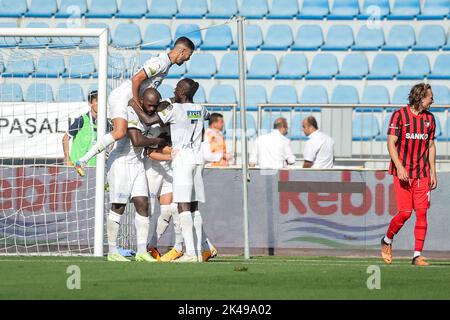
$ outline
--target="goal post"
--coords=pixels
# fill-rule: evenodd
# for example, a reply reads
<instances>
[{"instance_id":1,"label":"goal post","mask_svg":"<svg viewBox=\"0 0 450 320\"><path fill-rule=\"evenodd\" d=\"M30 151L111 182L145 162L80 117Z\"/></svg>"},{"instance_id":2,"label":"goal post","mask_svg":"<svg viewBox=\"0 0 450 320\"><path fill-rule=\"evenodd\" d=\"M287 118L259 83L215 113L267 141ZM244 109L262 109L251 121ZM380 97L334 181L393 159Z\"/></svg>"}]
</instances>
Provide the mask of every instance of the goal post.
<instances>
[{"instance_id":1,"label":"goal post","mask_svg":"<svg viewBox=\"0 0 450 320\"><path fill-rule=\"evenodd\" d=\"M107 116L107 108L108 54L108 29L98 28L0 28L0 37L28 38L29 37L54 37L63 38L67 37L98 38L98 62L97 66L98 78L98 102L97 125L97 140L106 134ZM93 256L103 256L104 221L105 199L105 153L101 152L97 157L95 181L95 207L94 235ZM56 252L56 254L65 253L71 254L70 252ZM87 253L92 254L91 247ZM33 48L28 47L27 50L31 51ZM0 232L0 241L3 235ZM45 252L51 255L52 252ZM26 171L23 168L22 172ZM6 217L3 218L6 222ZM52 50L51 48L46 50ZM47 179L43 179L47 182Z\"/></svg>"}]
</instances>

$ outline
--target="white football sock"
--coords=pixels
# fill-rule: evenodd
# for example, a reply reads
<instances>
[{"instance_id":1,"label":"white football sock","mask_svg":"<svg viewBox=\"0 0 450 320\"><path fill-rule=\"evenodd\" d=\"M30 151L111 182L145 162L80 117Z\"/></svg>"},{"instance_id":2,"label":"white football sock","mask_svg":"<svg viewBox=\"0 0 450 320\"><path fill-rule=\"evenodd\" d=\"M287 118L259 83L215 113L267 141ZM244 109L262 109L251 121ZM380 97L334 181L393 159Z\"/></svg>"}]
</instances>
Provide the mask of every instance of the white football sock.
<instances>
[{"instance_id":1,"label":"white football sock","mask_svg":"<svg viewBox=\"0 0 450 320\"><path fill-rule=\"evenodd\" d=\"M162 205L160 206L161 212L157 221L157 225L156 229L157 239L158 241L165 232L167 230L170 220L172 216L172 206L170 205Z\"/></svg>"},{"instance_id":2,"label":"white football sock","mask_svg":"<svg viewBox=\"0 0 450 320\"><path fill-rule=\"evenodd\" d=\"M82 157L78 160L81 162L87 162L92 158L103 151L109 146L115 142L115 141L111 133L109 133L105 135L98 141L97 141L95 145L91 147L87 153Z\"/></svg>"},{"instance_id":3,"label":"white football sock","mask_svg":"<svg viewBox=\"0 0 450 320\"><path fill-rule=\"evenodd\" d=\"M113 254L114 253L118 253L117 246L117 238L120 225L121 217L121 215L111 210L110 209L107 219L107 233L108 239L109 253Z\"/></svg>"},{"instance_id":4,"label":"white football sock","mask_svg":"<svg viewBox=\"0 0 450 320\"><path fill-rule=\"evenodd\" d=\"M384 242L387 244L392 244L393 239L391 239L386 236L384 238Z\"/></svg>"},{"instance_id":5,"label":"white football sock","mask_svg":"<svg viewBox=\"0 0 450 320\"><path fill-rule=\"evenodd\" d=\"M174 229L175 237L175 243L174 247L178 252L182 252L183 248L183 237L181 229L180 217L178 211L177 204L172 204L172 213Z\"/></svg>"},{"instance_id":6,"label":"white football sock","mask_svg":"<svg viewBox=\"0 0 450 320\"><path fill-rule=\"evenodd\" d=\"M196 245L197 255L200 256L202 255L202 242L203 223L201 215L199 211L198 210L194 212L193 217L193 222L194 228L196 235L197 240Z\"/></svg>"},{"instance_id":7,"label":"white football sock","mask_svg":"<svg viewBox=\"0 0 450 320\"><path fill-rule=\"evenodd\" d=\"M185 211L179 214L180 220L181 229L184 241L186 248L186 255L191 256L196 256L195 245L194 246L193 224L193 219L190 211Z\"/></svg>"},{"instance_id":8,"label":"white football sock","mask_svg":"<svg viewBox=\"0 0 450 320\"><path fill-rule=\"evenodd\" d=\"M150 221L149 217L145 217L140 215L136 212L135 217L136 236L137 238L137 253L142 254L142 253L146 253L146 248L148 237L149 231Z\"/></svg>"},{"instance_id":9,"label":"white football sock","mask_svg":"<svg viewBox=\"0 0 450 320\"><path fill-rule=\"evenodd\" d=\"M419 251L414 251L413 259L414 258L415 258L419 256L421 256L421 252Z\"/></svg>"}]
</instances>

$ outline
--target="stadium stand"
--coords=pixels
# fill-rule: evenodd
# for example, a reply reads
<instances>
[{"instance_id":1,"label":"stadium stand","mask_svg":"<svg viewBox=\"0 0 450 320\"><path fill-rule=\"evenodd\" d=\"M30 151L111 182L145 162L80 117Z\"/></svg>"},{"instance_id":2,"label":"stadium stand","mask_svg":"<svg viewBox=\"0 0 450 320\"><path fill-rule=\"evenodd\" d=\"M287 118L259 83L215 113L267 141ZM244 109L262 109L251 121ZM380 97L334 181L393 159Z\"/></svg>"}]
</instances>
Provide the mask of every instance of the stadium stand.
<instances>
[{"instance_id":1,"label":"stadium stand","mask_svg":"<svg viewBox=\"0 0 450 320\"><path fill-rule=\"evenodd\" d=\"M229 48L233 43L233 39L231 31L229 26L225 25L214 27L207 30L206 32L204 41L201 47L204 50L225 50Z\"/></svg>"},{"instance_id":2,"label":"stadium stand","mask_svg":"<svg viewBox=\"0 0 450 320\"><path fill-rule=\"evenodd\" d=\"M403 64L402 71L397 77L399 79L405 79L420 80L427 76L430 72L430 67L428 57L424 54L410 54L405 57Z\"/></svg>"},{"instance_id":3,"label":"stadium stand","mask_svg":"<svg viewBox=\"0 0 450 320\"><path fill-rule=\"evenodd\" d=\"M147 12L148 11L147 6L147 1L145 0L122 0L121 5L117 14L116 15L117 18L142 18Z\"/></svg>"},{"instance_id":4,"label":"stadium stand","mask_svg":"<svg viewBox=\"0 0 450 320\"><path fill-rule=\"evenodd\" d=\"M217 68L215 58L212 54L208 53L199 53L192 56L191 61L190 61L187 74L185 76L189 78L210 79L217 72Z\"/></svg>"},{"instance_id":5,"label":"stadium stand","mask_svg":"<svg viewBox=\"0 0 450 320\"><path fill-rule=\"evenodd\" d=\"M290 26L286 25L273 25L269 27L266 35L264 43L261 47L262 50L286 50L292 45L293 41L293 37L292 32Z\"/></svg>"},{"instance_id":6,"label":"stadium stand","mask_svg":"<svg viewBox=\"0 0 450 320\"><path fill-rule=\"evenodd\" d=\"M359 13L359 4L358 0L335 0L333 3L333 7L332 7L330 15L329 14L328 19L335 20L339 19L340 20L346 20L355 18Z\"/></svg>"},{"instance_id":7,"label":"stadium stand","mask_svg":"<svg viewBox=\"0 0 450 320\"><path fill-rule=\"evenodd\" d=\"M55 16L57 18L59 18L80 17L84 16L88 9L86 0L61 0L59 9Z\"/></svg>"},{"instance_id":8,"label":"stadium stand","mask_svg":"<svg viewBox=\"0 0 450 320\"><path fill-rule=\"evenodd\" d=\"M32 0L31 4L28 11L25 13L25 17L44 18L51 17L56 13L57 9L57 4L56 0Z\"/></svg>"},{"instance_id":9,"label":"stadium stand","mask_svg":"<svg viewBox=\"0 0 450 320\"><path fill-rule=\"evenodd\" d=\"M237 103L237 99L235 90L233 86L231 85L216 85L211 88L211 90L209 96L208 102L212 104L233 104Z\"/></svg>"},{"instance_id":10,"label":"stadium stand","mask_svg":"<svg viewBox=\"0 0 450 320\"><path fill-rule=\"evenodd\" d=\"M350 79L357 80L361 79L367 75L369 71L368 62L366 56L363 54L348 54L344 58L340 72L336 77L336 79Z\"/></svg>"},{"instance_id":11,"label":"stadium stand","mask_svg":"<svg viewBox=\"0 0 450 320\"><path fill-rule=\"evenodd\" d=\"M227 19L237 14L238 10L238 8L236 0L211 0L211 5L209 13L207 15L208 18L215 19Z\"/></svg>"},{"instance_id":12,"label":"stadium stand","mask_svg":"<svg viewBox=\"0 0 450 320\"><path fill-rule=\"evenodd\" d=\"M85 100L83 91L80 85L78 84L62 84L59 88L58 90L57 99L58 102L72 102L83 101Z\"/></svg>"},{"instance_id":13,"label":"stadium stand","mask_svg":"<svg viewBox=\"0 0 450 320\"><path fill-rule=\"evenodd\" d=\"M115 0L92 0L89 10L85 15L88 18L111 18L116 14L117 10L117 4Z\"/></svg>"},{"instance_id":14,"label":"stadium stand","mask_svg":"<svg viewBox=\"0 0 450 320\"><path fill-rule=\"evenodd\" d=\"M151 2L151 6L149 11L146 15L147 18L153 18L170 19L174 17L177 13L178 11L177 1L175 0L154 0Z\"/></svg>"},{"instance_id":15,"label":"stadium stand","mask_svg":"<svg viewBox=\"0 0 450 320\"><path fill-rule=\"evenodd\" d=\"M297 16L299 10L298 7L298 2L295 0L273 0L272 3L269 14L267 16L268 19L291 19Z\"/></svg>"},{"instance_id":16,"label":"stadium stand","mask_svg":"<svg viewBox=\"0 0 450 320\"><path fill-rule=\"evenodd\" d=\"M284 55L280 64L279 70L277 74L275 75L275 79L300 79L304 77L308 72L308 65L307 60L304 54L291 54L293 53Z\"/></svg>"},{"instance_id":17,"label":"stadium stand","mask_svg":"<svg viewBox=\"0 0 450 320\"><path fill-rule=\"evenodd\" d=\"M141 48L145 50L163 50L168 48L172 43L171 29L167 25L163 24L152 24L147 27L144 35L143 42Z\"/></svg>"},{"instance_id":18,"label":"stadium stand","mask_svg":"<svg viewBox=\"0 0 450 320\"><path fill-rule=\"evenodd\" d=\"M52 88L49 84L45 83L32 83L28 88L26 93L25 100L27 102L53 102L54 100L53 92Z\"/></svg>"},{"instance_id":19,"label":"stadium stand","mask_svg":"<svg viewBox=\"0 0 450 320\"><path fill-rule=\"evenodd\" d=\"M198 19L202 18L207 14L208 8L207 1L205 0L182 0L180 6L179 11L176 17L178 18L191 19Z\"/></svg>"},{"instance_id":20,"label":"stadium stand","mask_svg":"<svg viewBox=\"0 0 450 320\"><path fill-rule=\"evenodd\" d=\"M19 102L23 101L23 93L21 85L17 83L4 83L0 84L0 102Z\"/></svg>"},{"instance_id":21,"label":"stadium stand","mask_svg":"<svg viewBox=\"0 0 450 320\"><path fill-rule=\"evenodd\" d=\"M257 54L252 60L250 67L248 71L248 79L272 79L277 72L277 61L274 55L267 53L262 54Z\"/></svg>"},{"instance_id":22,"label":"stadium stand","mask_svg":"<svg viewBox=\"0 0 450 320\"><path fill-rule=\"evenodd\" d=\"M0 4L0 17L5 18L16 18L20 17L25 14L26 11L28 10L27 5L27 0L18 0L14 1L1 1Z\"/></svg>"},{"instance_id":23,"label":"stadium stand","mask_svg":"<svg viewBox=\"0 0 450 320\"><path fill-rule=\"evenodd\" d=\"M62 75L65 70L64 56L60 55L51 55L51 56L42 54L40 57L37 64L36 69L34 76L38 78L57 78Z\"/></svg>"},{"instance_id":24,"label":"stadium stand","mask_svg":"<svg viewBox=\"0 0 450 320\"><path fill-rule=\"evenodd\" d=\"M322 29L320 26L314 25L301 25L298 29L292 48L294 50L317 50L323 45L324 41Z\"/></svg>"}]
</instances>

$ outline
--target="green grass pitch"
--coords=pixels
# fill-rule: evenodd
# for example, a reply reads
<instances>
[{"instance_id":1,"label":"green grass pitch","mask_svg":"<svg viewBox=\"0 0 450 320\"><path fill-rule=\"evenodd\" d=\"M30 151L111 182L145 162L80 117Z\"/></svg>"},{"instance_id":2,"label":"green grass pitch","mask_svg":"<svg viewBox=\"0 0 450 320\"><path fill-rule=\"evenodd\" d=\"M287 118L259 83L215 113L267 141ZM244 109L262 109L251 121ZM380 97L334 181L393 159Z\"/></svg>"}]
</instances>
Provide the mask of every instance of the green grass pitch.
<instances>
[{"instance_id":1,"label":"green grass pitch","mask_svg":"<svg viewBox=\"0 0 450 320\"><path fill-rule=\"evenodd\" d=\"M396 260L393 265L386 266L377 258L295 257L255 257L248 261L244 260L240 257L218 257L207 263L199 264L156 263L150 264L133 262L129 263L112 263L100 258L80 257L23 257L1 256L0 261L0 299L167 299L171 300L184 299L376 299L450 299L450 261L440 260L430 260L432 266L423 268L412 266L409 260ZM68 290L66 284L68 278L67 269L71 265L77 265L81 271L81 290ZM366 269L371 265L380 266L381 276L381 290L368 290L367 285L368 274Z\"/></svg>"}]
</instances>

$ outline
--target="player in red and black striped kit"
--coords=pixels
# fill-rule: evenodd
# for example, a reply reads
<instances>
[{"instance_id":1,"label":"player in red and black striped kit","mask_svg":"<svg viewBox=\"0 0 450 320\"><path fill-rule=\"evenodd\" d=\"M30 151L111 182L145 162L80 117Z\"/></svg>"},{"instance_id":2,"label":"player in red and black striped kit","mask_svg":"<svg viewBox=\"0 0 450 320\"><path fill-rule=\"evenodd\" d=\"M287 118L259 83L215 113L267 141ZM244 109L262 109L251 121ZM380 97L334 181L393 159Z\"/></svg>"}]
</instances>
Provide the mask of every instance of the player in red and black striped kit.
<instances>
[{"instance_id":1,"label":"player in red and black striped kit","mask_svg":"<svg viewBox=\"0 0 450 320\"><path fill-rule=\"evenodd\" d=\"M422 83L414 86L411 90L409 96L409 105L394 112L391 118L388 130L388 149L391 159L389 173L393 175L397 204L398 213L391 221L386 235L381 241L381 252L384 263L392 264L392 243L394 236L398 233L405 223L411 217L413 209L416 214L416 222L414 231L415 239L415 249L412 262L414 265L425 266L429 265L421 254L425 239L427 228L427 210L430 204L430 191L437 187L436 170L436 150L434 141L436 124L433 114L428 111L433 101L433 94L430 85Z\"/></svg>"}]
</instances>

